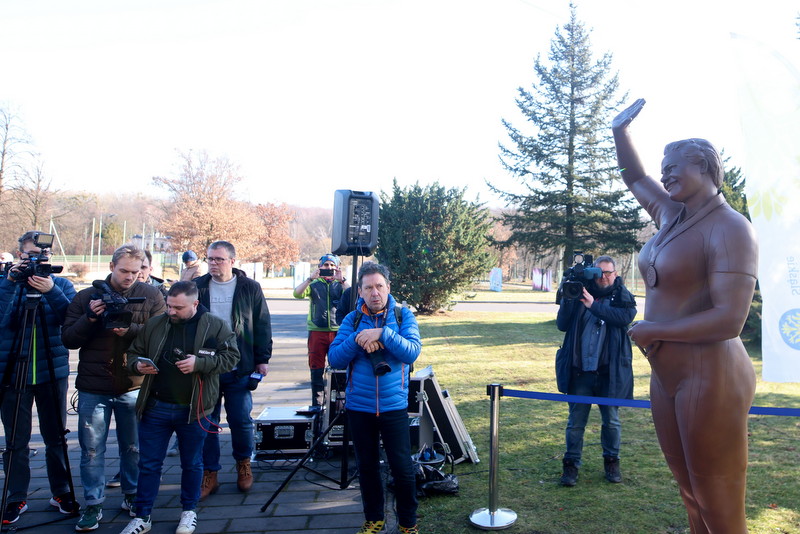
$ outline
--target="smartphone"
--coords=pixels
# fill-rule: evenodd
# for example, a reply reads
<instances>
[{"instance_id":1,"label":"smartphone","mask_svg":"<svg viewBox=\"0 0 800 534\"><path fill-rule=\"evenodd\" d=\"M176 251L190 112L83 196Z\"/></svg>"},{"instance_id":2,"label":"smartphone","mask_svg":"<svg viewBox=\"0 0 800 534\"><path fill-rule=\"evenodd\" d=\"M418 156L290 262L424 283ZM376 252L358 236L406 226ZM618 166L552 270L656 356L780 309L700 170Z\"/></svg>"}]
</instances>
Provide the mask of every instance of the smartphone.
<instances>
[{"instance_id":1,"label":"smartphone","mask_svg":"<svg viewBox=\"0 0 800 534\"><path fill-rule=\"evenodd\" d=\"M155 363L150 359L145 357L139 357L137 361L155 368L157 371L159 370Z\"/></svg>"},{"instance_id":2,"label":"smartphone","mask_svg":"<svg viewBox=\"0 0 800 534\"><path fill-rule=\"evenodd\" d=\"M335 270L333 269L321 269L319 270L321 278L322 277L331 277L335 276Z\"/></svg>"}]
</instances>

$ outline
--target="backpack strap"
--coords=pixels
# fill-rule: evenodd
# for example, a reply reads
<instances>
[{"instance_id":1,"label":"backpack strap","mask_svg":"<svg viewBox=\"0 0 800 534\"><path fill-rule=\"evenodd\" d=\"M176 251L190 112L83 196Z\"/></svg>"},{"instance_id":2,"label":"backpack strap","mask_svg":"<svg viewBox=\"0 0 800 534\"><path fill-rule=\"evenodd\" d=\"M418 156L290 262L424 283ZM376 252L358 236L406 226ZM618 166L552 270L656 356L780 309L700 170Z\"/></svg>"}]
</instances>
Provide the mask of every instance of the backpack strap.
<instances>
[{"instance_id":1,"label":"backpack strap","mask_svg":"<svg viewBox=\"0 0 800 534\"><path fill-rule=\"evenodd\" d=\"M356 331L363 317L363 313L360 309L356 310L356 315L354 319L353 327L353 331ZM394 309L395 316L397 324L402 326L402 306L396 305Z\"/></svg>"}]
</instances>

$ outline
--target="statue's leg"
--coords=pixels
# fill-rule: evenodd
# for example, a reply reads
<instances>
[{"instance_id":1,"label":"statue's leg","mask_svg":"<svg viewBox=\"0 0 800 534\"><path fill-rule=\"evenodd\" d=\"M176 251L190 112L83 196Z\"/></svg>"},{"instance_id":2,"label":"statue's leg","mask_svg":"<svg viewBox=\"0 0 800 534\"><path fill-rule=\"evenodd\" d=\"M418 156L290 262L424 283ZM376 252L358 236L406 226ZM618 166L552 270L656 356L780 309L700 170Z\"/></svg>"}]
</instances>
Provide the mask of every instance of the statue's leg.
<instances>
[{"instance_id":1,"label":"statue's leg","mask_svg":"<svg viewBox=\"0 0 800 534\"><path fill-rule=\"evenodd\" d=\"M693 347L693 373L676 396L676 412L680 432L684 439L684 452L693 494L708 532L712 534L743 534L747 532L745 510L745 497L748 445L747 440L748 411L755 391L755 375L746 353L741 353L736 343L720 343L710 346Z\"/></svg>"},{"instance_id":2,"label":"statue's leg","mask_svg":"<svg viewBox=\"0 0 800 534\"><path fill-rule=\"evenodd\" d=\"M689 474L680 427L676 414L676 403L674 398L664 390L655 373L651 378L651 402L653 419L660 446L669 467L679 486L681 496L687 512L692 534L708 534L708 531L702 519L700 508L692 490L691 478Z\"/></svg>"}]
</instances>

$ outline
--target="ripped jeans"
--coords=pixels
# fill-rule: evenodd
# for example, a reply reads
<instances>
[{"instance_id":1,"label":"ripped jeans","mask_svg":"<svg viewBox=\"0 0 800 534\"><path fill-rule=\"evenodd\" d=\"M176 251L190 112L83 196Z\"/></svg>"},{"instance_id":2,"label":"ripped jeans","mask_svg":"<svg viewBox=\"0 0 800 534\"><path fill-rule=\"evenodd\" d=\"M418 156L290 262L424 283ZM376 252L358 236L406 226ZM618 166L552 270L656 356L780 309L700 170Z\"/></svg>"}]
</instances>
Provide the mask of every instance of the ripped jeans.
<instances>
[{"instance_id":1,"label":"ripped jeans","mask_svg":"<svg viewBox=\"0 0 800 534\"><path fill-rule=\"evenodd\" d=\"M105 459L106 447L112 411L115 419L117 440L120 458L119 469L121 476L121 490L124 495L136 494L138 477L138 463L139 459L137 419L135 407L138 395L138 390L115 396L95 394L80 391L78 405L79 425L79 440L81 451L80 473L86 505L100 505L105 499L104 491L105 485Z\"/></svg>"}]
</instances>

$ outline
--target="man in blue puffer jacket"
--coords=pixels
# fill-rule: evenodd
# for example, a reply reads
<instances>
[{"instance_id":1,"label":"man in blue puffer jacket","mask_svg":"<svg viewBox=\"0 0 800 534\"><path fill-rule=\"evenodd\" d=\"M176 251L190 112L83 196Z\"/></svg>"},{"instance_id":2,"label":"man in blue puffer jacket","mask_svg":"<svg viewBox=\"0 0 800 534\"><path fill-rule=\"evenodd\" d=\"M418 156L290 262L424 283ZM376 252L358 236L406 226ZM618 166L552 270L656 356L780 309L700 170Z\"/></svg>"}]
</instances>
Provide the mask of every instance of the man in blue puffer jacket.
<instances>
[{"instance_id":1,"label":"man in blue puffer jacket","mask_svg":"<svg viewBox=\"0 0 800 534\"><path fill-rule=\"evenodd\" d=\"M417 322L412 312L405 308L400 308L400 322L395 311L397 305L390 293L390 274L386 266L366 261L359 270L357 283L361 294L355 310L346 317L329 349L328 357L331 367L348 370L346 394L346 410L357 461L365 522L360 533L384 532L384 494L380 469L379 446L381 439L395 484L395 494L400 534L417 534L416 515L417 506L415 473L411 459L408 409L408 387L410 367L420 354L421 344Z\"/></svg>"},{"instance_id":2,"label":"man in blue puffer jacket","mask_svg":"<svg viewBox=\"0 0 800 534\"><path fill-rule=\"evenodd\" d=\"M69 351L61 341L61 329L67 309L76 292L70 280L53 276L28 276L31 256L40 257L42 262L47 262L41 249L33 242L39 232L29 231L19 238L19 256L21 261L11 267L7 277L0 279L0 374L3 378L3 384L11 387L3 392L1 413L6 439L6 448L3 454L3 461L9 489L3 524L14 523L27 508L26 501L30 482L29 451L32 423L32 405L36 402L40 430L45 444L47 471L52 497L49 502L65 515L79 510L70 484L64 450L64 437L69 368ZM28 374L20 399L16 428L12 429L16 408L16 360L10 361L12 350L18 358L28 358ZM29 319L22 332L26 302L32 304L39 297L35 326ZM50 354L45 353L49 343ZM31 328L36 333L31 338Z\"/></svg>"}]
</instances>

